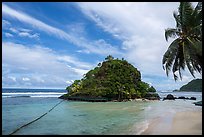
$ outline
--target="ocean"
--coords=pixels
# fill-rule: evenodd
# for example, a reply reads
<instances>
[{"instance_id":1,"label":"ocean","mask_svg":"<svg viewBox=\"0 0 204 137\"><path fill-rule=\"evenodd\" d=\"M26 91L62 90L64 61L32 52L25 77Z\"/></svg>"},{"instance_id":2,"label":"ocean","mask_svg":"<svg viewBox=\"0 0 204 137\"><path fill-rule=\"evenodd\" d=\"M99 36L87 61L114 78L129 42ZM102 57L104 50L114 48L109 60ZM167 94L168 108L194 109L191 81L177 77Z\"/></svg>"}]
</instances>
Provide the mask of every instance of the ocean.
<instances>
[{"instance_id":1,"label":"ocean","mask_svg":"<svg viewBox=\"0 0 204 137\"><path fill-rule=\"evenodd\" d=\"M17 129L39 117L46 113L46 115L34 122L22 128L13 134L16 135L112 135L141 134L148 126L152 119L161 118L168 124L165 125L170 125L173 116L176 112L189 110L194 111L202 111L202 106L194 106L193 102L202 100L202 92L174 92L164 91L158 92L161 98L166 97L167 94L172 94L177 97L181 96L190 97L196 97L196 100L185 100L181 99L173 101L172 100L158 101L147 101L111 102L91 102L69 101L63 101L57 98L67 91L60 89L2 89L2 135L8 135L12 133ZM167 126L157 130L166 130L171 127ZM51 110L59 102L60 104Z\"/></svg>"}]
</instances>

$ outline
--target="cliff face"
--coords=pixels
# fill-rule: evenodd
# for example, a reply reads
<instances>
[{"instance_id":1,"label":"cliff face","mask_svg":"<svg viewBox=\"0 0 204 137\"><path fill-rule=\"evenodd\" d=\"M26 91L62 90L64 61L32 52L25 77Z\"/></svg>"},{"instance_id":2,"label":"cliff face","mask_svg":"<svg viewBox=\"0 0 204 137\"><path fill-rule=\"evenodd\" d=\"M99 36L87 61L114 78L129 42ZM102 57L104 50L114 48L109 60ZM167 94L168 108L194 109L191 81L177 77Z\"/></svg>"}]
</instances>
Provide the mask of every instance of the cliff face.
<instances>
[{"instance_id":1,"label":"cliff face","mask_svg":"<svg viewBox=\"0 0 204 137\"><path fill-rule=\"evenodd\" d=\"M150 93L155 93L150 95L155 98L159 96L154 92L156 92L155 88L146 83L142 81L141 80L141 73L132 65L125 60L123 58L122 60L116 59L109 55L105 60L104 62L98 64L98 66L91 70L87 73L84 76L81 80L75 80L73 84L67 87L68 94L63 95L61 98L65 98L63 99L70 98L68 99L75 98L94 98L96 99L101 98L111 100L116 100L120 101L125 99L144 98L147 96L149 97Z\"/></svg>"},{"instance_id":2,"label":"cliff face","mask_svg":"<svg viewBox=\"0 0 204 137\"><path fill-rule=\"evenodd\" d=\"M185 85L183 85L180 89L180 91L189 91L202 92L202 79L196 79L191 81L187 84Z\"/></svg>"}]
</instances>

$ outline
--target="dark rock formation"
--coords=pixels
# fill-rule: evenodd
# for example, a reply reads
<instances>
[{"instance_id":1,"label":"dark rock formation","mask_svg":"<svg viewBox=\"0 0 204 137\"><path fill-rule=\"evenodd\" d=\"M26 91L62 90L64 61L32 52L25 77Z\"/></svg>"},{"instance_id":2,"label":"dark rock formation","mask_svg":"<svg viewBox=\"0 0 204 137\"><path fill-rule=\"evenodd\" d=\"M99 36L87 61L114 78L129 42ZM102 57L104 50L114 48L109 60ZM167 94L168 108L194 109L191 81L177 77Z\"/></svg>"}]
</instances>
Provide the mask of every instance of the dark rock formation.
<instances>
[{"instance_id":1,"label":"dark rock formation","mask_svg":"<svg viewBox=\"0 0 204 137\"><path fill-rule=\"evenodd\" d=\"M183 96L181 96L176 99L187 99Z\"/></svg>"},{"instance_id":2,"label":"dark rock formation","mask_svg":"<svg viewBox=\"0 0 204 137\"><path fill-rule=\"evenodd\" d=\"M172 94L168 94L163 100L175 100L175 98Z\"/></svg>"},{"instance_id":3,"label":"dark rock formation","mask_svg":"<svg viewBox=\"0 0 204 137\"><path fill-rule=\"evenodd\" d=\"M154 92L151 92L147 93L144 97L145 99L152 100L160 100L160 98L158 94Z\"/></svg>"},{"instance_id":4,"label":"dark rock formation","mask_svg":"<svg viewBox=\"0 0 204 137\"><path fill-rule=\"evenodd\" d=\"M190 100L196 100L196 97L191 97Z\"/></svg>"},{"instance_id":5,"label":"dark rock formation","mask_svg":"<svg viewBox=\"0 0 204 137\"><path fill-rule=\"evenodd\" d=\"M188 98L188 97L181 96L176 99L187 99L192 100L196 100L196 97L192 97Z\"/></svg>"},{"instance_id":6,"label":"dark rock formation","mask_svg":"<svg viewBox=\"0 0 204 137\"><path fill-rule=\"evenodd\" d=\"M199 102L195 102L193 103L197 106L202 106L202 101L197 101Z\"/></svg>"}]
</instances>

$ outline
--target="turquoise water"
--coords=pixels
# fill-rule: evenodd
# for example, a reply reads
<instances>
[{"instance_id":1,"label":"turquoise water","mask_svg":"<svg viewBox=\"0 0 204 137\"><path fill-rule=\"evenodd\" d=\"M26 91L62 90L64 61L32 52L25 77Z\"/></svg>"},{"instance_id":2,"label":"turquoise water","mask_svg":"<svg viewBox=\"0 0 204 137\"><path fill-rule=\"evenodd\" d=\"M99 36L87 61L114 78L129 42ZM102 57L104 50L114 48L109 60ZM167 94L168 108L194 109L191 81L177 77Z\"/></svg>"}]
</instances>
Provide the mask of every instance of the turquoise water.
<instances>
[{"instance_id":1,"label":"turquoise water","mask_svg":"<svg viewBox=\"0 0 204 137\"><path fill-rule=\"evenodd\" d=\"M173 101L168 100L164 101L151 101L143 102L139 101L125 102L93 102L64 101L50 112L39 120L23 128L14 134L27 135L31 134L44 135L62 135L66 134L71 135L89 135L100 134L104 135L109 134L139 134L147 128L150 121L156 118L161 118L168 123L172 123L171 118L176 112L181 111L189 110L198 111L202 111L202 107L191 104L196 101L190 100L177 100ZM2 134L9 134L22 125L29 122L45 113L56 104L62 100L55 97L34 97L26 98L22 97L14 98L8 98L4 97L6 98L2 98ZM202 93L194 92L190 93L184 93L188 96L193 96L197 97L197 101L202 100ZM160 93L160 96L166 96L167 93ZM182 93L178 93L179 95Z\"/></svg>"}]
</instances>

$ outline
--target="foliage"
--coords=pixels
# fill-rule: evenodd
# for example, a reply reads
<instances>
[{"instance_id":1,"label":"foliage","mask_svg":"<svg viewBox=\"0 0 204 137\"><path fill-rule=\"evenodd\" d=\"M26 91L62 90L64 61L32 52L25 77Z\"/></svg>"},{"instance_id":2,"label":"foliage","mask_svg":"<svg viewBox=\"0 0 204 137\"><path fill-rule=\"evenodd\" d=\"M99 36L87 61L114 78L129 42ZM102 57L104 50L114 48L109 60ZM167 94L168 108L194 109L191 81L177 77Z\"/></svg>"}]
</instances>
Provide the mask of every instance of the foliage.
<instances>
[{"instance_id":1,"label":"foliage","mask_svg":"<svg viewBox=\"0 0 204 137\"><path fill-rule=\"evenodd\" d=\"M101 63L96 67L85 74L83 78L80 80L75 80L74 83L66 88L68 91L68 96L97 97L104 97L106 98L120 100L134 98L139 98L143 97L149 92L156 92L156 91L151 85L151 87L146 83L141 81L141 73L134 66L130 64L125 60L114 59L111 55L110 55L105 58L105 61Z\"/></svg>"},{"instance_id":2,"label":"foliage","mask_svg":"<svg viewBox=\"0 0 204 137\"><path fill-rule=\"evenodd\" d=\"M202 79L195 79L191 81L187 84L185 85L183 85L180 89L180 91L197 91L202 92Z\"/></svg>"},{"instance_id":3,"label":"foliage","mask_svg":"<svg viewBox=\"0 0 204 137\"><path fill-rule=\"evenodd\" d=\"M186 65L188 69L189 70L193 77L195 77L194 74L195 71L201 73L202 71L202 2L198 2L197 6L194 9L190 2L180 2L179 8L178 9L178 13L176 12L173 13L174 18L176 22L176 28L167 28L165 31L165 37L168 42L169 37L176 38L173 42L172 42L163 56L162 65L163 63L163 69L166 70L166 73L168 77L168 73L172 67L173 76L174 74L174 79L177 80L178 78L176 72L178 72L181 79L182 79L181 70L185 70Z\"/></svg>"}]
</instances>

